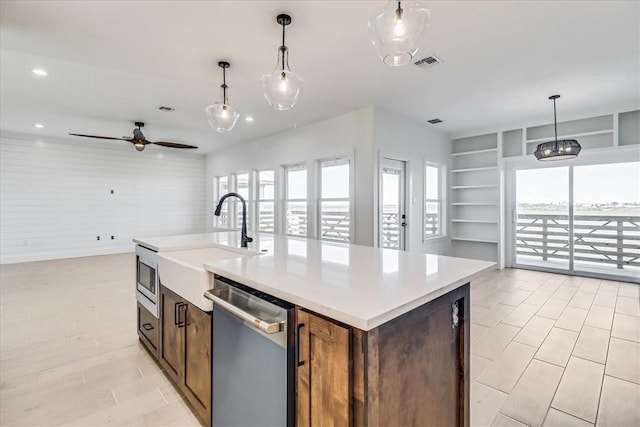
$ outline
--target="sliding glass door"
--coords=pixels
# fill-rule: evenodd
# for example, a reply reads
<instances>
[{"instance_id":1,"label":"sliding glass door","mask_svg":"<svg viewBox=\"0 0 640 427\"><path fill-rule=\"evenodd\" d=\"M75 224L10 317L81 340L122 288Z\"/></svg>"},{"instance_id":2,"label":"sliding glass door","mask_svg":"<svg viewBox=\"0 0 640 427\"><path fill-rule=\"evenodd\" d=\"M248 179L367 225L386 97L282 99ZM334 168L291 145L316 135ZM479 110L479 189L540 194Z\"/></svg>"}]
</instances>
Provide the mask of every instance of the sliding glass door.
<instances>
[{"instance_id":1,"label":"sliding glass door","mask_svg":"<svg viewBox=\"0 0 640 427\"><path fill-rule=\"evenodd\" d=\"M640 162L630 162L596 165L575 166L573 170L574 240L574 270L579 271L640 278Z\"/></svg>"},{"instance_id":2,"label":"sliding glass door","mask_svg":"<svg viewBox=\"0 0 640 427\"><path fill-rule=\"evenodd\" d=\"M515 226L516 252L516 264L527 265L568 270L570 266L569 217L569 167L555 167L551 168L516 170L516 222Z\"/></svg>"},{"instance_id":3,"label":"sliding glass door","mask_svg":"<svg viewBox=\"0 0 640 427\"><path fill-rule=\"evenodd\" d=\"M575 165L529 169L516 169L515 174L515 207L512 231L512 262L517 266L603 277L638 280L640 276L640 162L626 162L591 165Z\"/></svg>"}]
</instances>

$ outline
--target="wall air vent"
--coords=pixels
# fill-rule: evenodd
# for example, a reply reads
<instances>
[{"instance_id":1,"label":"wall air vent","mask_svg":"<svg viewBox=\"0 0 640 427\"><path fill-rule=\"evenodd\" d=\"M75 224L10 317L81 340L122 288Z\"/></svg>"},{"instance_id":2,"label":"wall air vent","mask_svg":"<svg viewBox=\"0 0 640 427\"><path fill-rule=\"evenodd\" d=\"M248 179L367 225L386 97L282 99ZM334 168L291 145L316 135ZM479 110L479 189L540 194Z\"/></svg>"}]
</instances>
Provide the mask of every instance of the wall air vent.
<instances>
[{"instance_id":1,"label":"wall air vent","mask_svg":"<svg viewBox=\"0 0 640 427\"><path fill-rule=\"evenodd\" d=\"M428 56L423 58L415 62L415 65L421 68L429 68L441 63L442 63L442 60L434 55L430 55Z\"/></svg>"},{"instance_id":2,"label":"wall air vent","mask_svg":"<svg viewBox=\"0 0 640 427\"><path fill-rule=\"evenodd\" d=\"M428 120L428 123L433 124L438 124L444 122L440 119L436 118L434 119Z\"/></svg>"}]
</instances>

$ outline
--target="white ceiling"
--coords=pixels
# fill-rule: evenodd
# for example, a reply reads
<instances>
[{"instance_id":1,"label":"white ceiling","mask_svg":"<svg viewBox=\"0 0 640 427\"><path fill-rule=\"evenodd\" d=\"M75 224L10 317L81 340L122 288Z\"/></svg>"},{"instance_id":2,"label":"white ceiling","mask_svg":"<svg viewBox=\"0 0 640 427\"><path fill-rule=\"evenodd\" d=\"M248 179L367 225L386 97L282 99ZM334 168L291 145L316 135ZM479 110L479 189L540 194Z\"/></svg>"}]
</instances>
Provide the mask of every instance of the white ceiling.
<instances>
[{"instance_id":1,"label":"white ceiling","mask_svg":"<svg viewBox=\"0 0 640 427\"><path fill-rule=\"evenodd\" d=\"M383 65L370 46L366 21L386 1L148 1L0 1L0 109L0 130L62 136L70 132L115 136L130 135L134 120L146 121L145 135L152 140L167 140L200 146L200 154L370 105L392 110L421 122L437 117L445 121L436 127L457 137L475 131L549 121L552 116L551 94L560 93L559 120L640 107L640 3L635 1L466 1L426 2L431 11L431 23L419 47L418 58L434 53L445 62L427 71L412 65L394 69ZM291 68L306 80L298 103L292 111L277 112L264 102L258 78L274 68L281 31L274 18L280 12L289 12L294 19L287 32ZM216 64L221 58L232 62L227 76L231 104L242 114L256 117L251 125L241 118L233 132L221 136L209 129L203 108L218 100L221 74ZM36 66L48 70L49 78L38 78L29 71ZM177 108L172 114L157 111L159 104ZM46 125L41 131L32 127L37 121Z\"/></svg>"}]
</instances>

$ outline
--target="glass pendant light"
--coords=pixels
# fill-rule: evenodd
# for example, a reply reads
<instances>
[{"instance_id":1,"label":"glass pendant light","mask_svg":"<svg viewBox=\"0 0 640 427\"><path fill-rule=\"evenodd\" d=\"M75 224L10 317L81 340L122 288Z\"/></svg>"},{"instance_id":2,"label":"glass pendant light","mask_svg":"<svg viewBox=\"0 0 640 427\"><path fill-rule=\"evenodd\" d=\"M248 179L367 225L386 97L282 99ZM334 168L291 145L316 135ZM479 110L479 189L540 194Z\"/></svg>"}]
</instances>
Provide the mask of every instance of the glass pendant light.
<instances>
[{"instance_id":1,"label":"glass pendant light","mask_svg":"<svg viewBox=\"0 0 640 427\"><path fill-rule=\"evenodd\" d=\"M387 5L369 19L369 30L373 45L377 53L385 64L391 66L401 66L411 62L418 49L418 43L420 36L427 24L430 14L429 10L419 1L390 1Z\"/></svg>"},{"instance_id":2,"label":"glass pendant light","mask_svg":"<svg viewBox=\"0 0 640 427\"><path fill-rule=\"evenodd\" d=\"M221 61L217 63L223 70L222 98L222 103L217 102L217 103L210 105L205 109L210 126L219 133L225 133L231 131L235 125L239 117L239 113L227 103L227 90L228 86L226 84L226 69L230 67L230 63L225 61Z\"/></svg>"},{"instance_id":3,"label":"glass pendant light","mask_svg":"<svg viewBox=\"0 0 640 427\"><path fill-rule=\"evenodd\" d=\"M272 73L261 76L261 82L267 102L277 110L290 110L295 104L299 95L303 80L300 76L290 70L288 62L288 49L285 44L285 27L291 23L291 16L284 14L279 14L276 19L277 23L282 26L282 44L278 50L278 61L276 66Z\"/></svg>"},{"instance_id":4,"label":"glass pendant light","mask_svg":"<svg viewBox=\"0 0 640 427\"><path fill-rule=\"evenodd\" d=\"M555 140L548 142L540 143L534 153L535 156L538 160L543 161L562 160L576 158L581 150L581 146L576 139L568 139L558 140L557 133L556 101L561 95L553 95L548 98L554 102L554 118Z\"/></svg>"}]
</instances>

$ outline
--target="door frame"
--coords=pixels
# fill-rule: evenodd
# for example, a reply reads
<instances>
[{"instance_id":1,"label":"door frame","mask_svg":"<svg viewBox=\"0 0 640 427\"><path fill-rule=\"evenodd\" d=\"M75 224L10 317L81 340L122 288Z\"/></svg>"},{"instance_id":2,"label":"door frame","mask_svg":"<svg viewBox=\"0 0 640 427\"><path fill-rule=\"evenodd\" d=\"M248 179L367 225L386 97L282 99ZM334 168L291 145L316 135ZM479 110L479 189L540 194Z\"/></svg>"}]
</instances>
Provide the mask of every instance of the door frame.
<instances>
[{"instance_id":1,"label":"door frame","mask_svg":"<svg viewBox=\"0 0 640 427\"><path fill-rule=\"evenodd\" d=\"M608 149L595 149L585 153L581 153L579 157L571 160L555 162L538 162L532 155L525 158L518 158L511 161L504 159L505 169L505 217L506 263L507 267L576 276L598 278L600 279L640 283L640 277L636 281L631 277L601 273L575 270L573 256L569 256L569 269L561 269L518 264L516 260L516 170L529 169L539 169L564 166L569 167L569 208L568 212L569 218L569 246L570 254L573 254L573 214L574 209L573 204L574 198L573 179L575 166L598 165L617 163L640 162L640 151L637 146L619 147L614 150Z\"/></svg>"},{"instance_id":2,"label":"door frame","mask_svg":"<svg viewBox=\"0 0 640 427\"><path fill-rule=\"evenodd\" d=\"M385 160L389 160L394 162L398 162L402 164L402 169L400 181L401 187L401 194L398 200L402 203L401 210L404 211L400 214L405 216L404 220L405 226L401 226L399 230L399 250L407 251L410 246L409 237L407 232L408 226L410 220L409 207L410 184L408 171L410 166L407 158L399 155L379 152L377 172L377 182L378 186L377 190L376 217L376 233L377 247L382 248L382 194L383 190L382 177Z\"/></svg>"}]
</instances>

